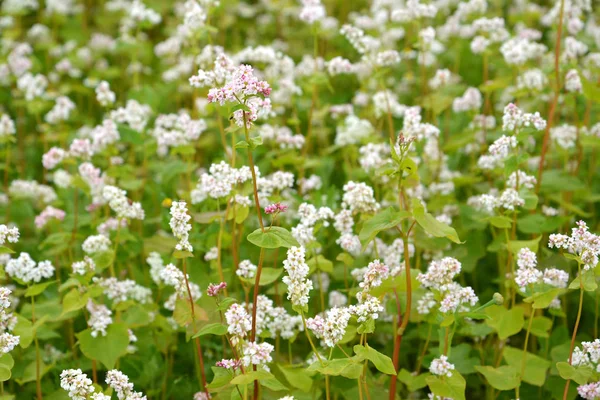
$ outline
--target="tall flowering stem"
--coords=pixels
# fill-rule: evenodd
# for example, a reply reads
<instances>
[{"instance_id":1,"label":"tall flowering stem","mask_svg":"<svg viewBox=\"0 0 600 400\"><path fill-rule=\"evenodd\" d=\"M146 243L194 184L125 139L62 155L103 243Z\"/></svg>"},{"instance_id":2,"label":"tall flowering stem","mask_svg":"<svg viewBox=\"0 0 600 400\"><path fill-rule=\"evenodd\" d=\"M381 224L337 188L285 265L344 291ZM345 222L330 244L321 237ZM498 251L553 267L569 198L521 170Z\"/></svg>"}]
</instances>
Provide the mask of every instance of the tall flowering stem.
<instances>
[{"instance_id":1,"label":"tall flowering stem","mask_svg":"<svg viewBox=\"0 0 600 400\"><path fill-rule=\"evenodd\" d=\"M554 61L555 75L555 93L550 107L549 114L543 140L540 160L538 170L538 175L536 189L536 193L538 193L540 189L542 181L542 177L546 154L548 150L549 142L550 130L552 126L560 92L560 72L559 63L561 48L561 43L564 13L564 6L565 0L561 0L560 5L560 9L558 21L557 38L555 48L555 57Z\"/></svg>"},{"instance_id":2,"label":"tall flowering stem","mask_svg":"<svg viewBox=\"0 0 600 400\"><path fill-rule=\"evenodd\" d=\"M573 352L574 350L576 337L581 317L582 312L583 298L584 291L583 284L583 280L581 274L581 264L579 261L578 264L579 288L580 292L578 310L575 325L573 331L570 345L569 360L569 364L572 364L573 358ZM568 392L571 380L567 380L563 394L563 400L566 400L568 396Z\"/></svg>"}]
</instances>

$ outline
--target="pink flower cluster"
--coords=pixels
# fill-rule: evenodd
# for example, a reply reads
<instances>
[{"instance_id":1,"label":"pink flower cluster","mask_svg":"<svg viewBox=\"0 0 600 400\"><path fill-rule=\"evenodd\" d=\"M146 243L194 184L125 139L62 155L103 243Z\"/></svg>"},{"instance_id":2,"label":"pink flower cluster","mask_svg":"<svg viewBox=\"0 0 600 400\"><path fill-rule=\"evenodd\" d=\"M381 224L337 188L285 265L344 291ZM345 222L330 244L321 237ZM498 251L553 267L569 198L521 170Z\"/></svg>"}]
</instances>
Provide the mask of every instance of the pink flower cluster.
<instances>
[{"instance_id":1,"label":"pink flower cluster","mask_svg":"<svg viewBox=\"0 0 600 400\"><path fill-rule=\"evenodd\" d=\"M289 207L278 202L267 206L264 208L266 214L272 214L281 212L285 212L288 208Z\"/></svg>"},{"instance_id":2,"label":"pink flower cluster","mask_svg":"<svg viewBox=\"0 0 600 400\"><path fill-rule=\"evenodd\" d=\"M61 221L65 218L66 213L64 211L51 206L47 206L39 215L35 217L35 224L38 229L43 228L52 218L57 219Z\"/></svg>"},{"instance_id":3,"label":"pink flower cluster","mask_svg":"<svg viewBox=\"0 0 600 400\"><path fill-rule=\"evenodd\" d=\"M209 284L207 291L208 296L214 297L218 295L220 291L225 289L227 287L227 283L226 282L222 282L218 284Z\"/></svg>"},{"instance_id":4,"label":"pink flower cluster","mask_svg":"<svg viewBox=\"0 0 600 400\"><path fill-rule=\"evenodd\" d=\"M207 97L210 102L219 102L221 106L228 102L243 102L247 98L261 94L265 96L269 96L271 92L271 88L267 82L258 80L253 73L253 68L248 65L240 65L234 72L231 80L226 83L223 87L210 89Z\"/></svg>"},{"instance_id":5,"label":"pink flower cluster","mask_svg":"<svg viewBox=\"0 0 600 400\"><path fill-rule=\"evenodd\" d=\"M241 360L229 359L224 359L216 362L216 366L219 367L228 369L235 370L241 367L242 363Z\"/></svg>"}]
</instances>

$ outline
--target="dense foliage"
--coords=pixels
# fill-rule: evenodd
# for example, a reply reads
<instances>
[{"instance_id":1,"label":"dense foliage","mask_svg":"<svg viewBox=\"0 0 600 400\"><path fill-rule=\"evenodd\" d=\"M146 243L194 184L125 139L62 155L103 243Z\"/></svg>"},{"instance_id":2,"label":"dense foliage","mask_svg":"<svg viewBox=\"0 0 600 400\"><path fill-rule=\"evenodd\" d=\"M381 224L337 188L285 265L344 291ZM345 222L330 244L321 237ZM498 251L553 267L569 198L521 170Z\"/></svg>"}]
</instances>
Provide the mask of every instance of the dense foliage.
<instances>
[{"instance_id":1,"label":"dense foliage","mask_svg":"<svg viewBox=\"0 0 600 400\"><path fill-rule=\"evenodd\" d=\"M259 0L3 0L0 15L0 400L283 399L600 399L599 278L600 240L598 154L600 147L600 15L592 0Z\"/></svg>"}]
</instances>

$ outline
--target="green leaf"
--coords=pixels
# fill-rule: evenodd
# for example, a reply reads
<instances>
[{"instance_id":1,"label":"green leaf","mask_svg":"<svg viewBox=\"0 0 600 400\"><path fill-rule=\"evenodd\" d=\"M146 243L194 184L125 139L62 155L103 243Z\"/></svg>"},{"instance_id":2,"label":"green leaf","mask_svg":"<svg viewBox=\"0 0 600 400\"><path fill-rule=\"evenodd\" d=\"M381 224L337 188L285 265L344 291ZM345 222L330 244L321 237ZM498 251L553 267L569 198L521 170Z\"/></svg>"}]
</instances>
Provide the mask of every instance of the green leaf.
<instances>
[{"instance_id":1,"label":"green leaf","mask_svg":"<svg viewBox=\"0 0 600 400\"><path fill-rule=\"evenodd\" d=\"M20 340L19 344L21 348L27 348L32 343L34 331L32 322L25 318L20 315L17 315L17 323L13 329L12 334L20 336Z\"/></svg>"},{"instance_id":2,"label":"green leaf","mask_svg":"<svg viewBox=\"0 0 600 400\"><path fill-rule=\"evenodd\" d=\"M512 225L512 220L509 218L505 216L495 216L488 218L489 221L492 226L499 228L510 228Z\"/></svg>"},{"instance_id":3,"label":"green leaf","mask_svg":"<svg viewBox=\"0 0 600 400\"><path fill-rule=\"evenodd\" d=\"M462 375L456 371L453 371L451 377L444 376L440 377L440 376L431 375L426 378L426 381L432 393L438 396L450 398L454 400L465 400L465 394L466 382Z\"/></svg>"},{"instance_id":4,"label":"green leaf","mask_svg":"<svg viewBox=\"0 0 600 400\"><path fill-rule=\"evenodd\" d=\"M489 366L475 366L475 369L484 376L489 384L494 388L502 391L514 389L520 384L517 374L517 369L512 366L507 365L496 368Z\"/></svg>"},{"instance_id":5,"label":"green leaf","mask_svg":"<svg viewBox=\"0 0 600 400\"><path fill-rule=\"evenodd\" d=\"M263 232L260 228L248 235L247 240L259 247L271 249L282 247L288 248L294 246L299 246L299 243L293 237L287 229L281 227L273 226Z\"/></svg>"},{"instance_id":6,"label":"green leaf","mask_svg":"<svg viewBox=\"0 0 600 400\"><path fill-rule=\"evenodd\" d=\"M3 246L0 246L0 254L14 254L15 252L11 249L7 247Z\"/></svg>"},{"instance_id":7,"label":"green leaf","mask_svg":"<svg viewBox=\"0 0 600 400\"><path fill-rule=\"evenodd\" d=\"M312 257L306 262L309 267L311 273L317 270L328 273L333 273L333 264L330 260L326 259L323 255L320 254L315 257Z\"/></svg>"},{"instance_id":8,"label":"green leaf","mask_svg":"<svg viewBox=\"0 0 600 400\"><path fill-rule=\"evenodd\" d=\"M303 391L308 393L311 389L313 382L312 378L308 374L304 368L282 367L281 365L279 368L283 375L290 385Z\"/></svg>"},{"instance_id":9,"label":"green leaf","mask_svg":"<svg viewBox=\"0 0 600 400\"><path fill-rule=\"evenodd\" d=\"M188 251L180 250L175 250L172 255L173 255L173 257L177 259L192 258L194 257L193 253Z\"/></svg>"},{"instance_id":10,"label":"green leaf","mask_svg":"<svg viewBox=\"0 0 600 400\"><path fill-rule=\"evenodd\" d=\"M4 365L0 365L0 382L4 382L9 380L11 377L11 370L7 367Z\"/></svg>"},{"instance_id":11,"label":"green leaf","mask_svg":"<svg viewBox=\"0 0 600 400\"><path fill-rule=\"evenodd\" d=\"M428 373L425 373L415 376L412 373L405 369L401 369L401 370L398 374L398 380L405 384L410 392L414 392L423 388L427 385L426 379L432 374Z\"/></svg>"},{"instance_id":12,"label":"green leaf","mask_svg":"<svg viewBox=\"0 0 600 400\"><path fill-rule=\"evenodd\" d=\"M531 303L534 309L540 309L547 308L556 297L564 293L567 290L558 288L554 288L547 291L535 293L531 296L524 299L524 302Z\"/></svg>"},{"instance_id":13,"label":"green leaf","mask_svg":"<svg viewBox=\"0 0 600 400\"><path fill-rule=\"evenodd\" d=\"M129 344L128 328L123 323L114 323L109 325L105 337L98 333L97 337L93 337L91 329L87 329L81 332L77 335L82 353L90 359L100 361L107 369L111 369L115 366L116 362L119 358L127 353L127 348Z\"/></svg>"},{"instance_id":14,"label":"green leaf","mask_svg":"<svg viewBox=\"0 0 600 400\"><path fill-rule=\"evenodd\" d=\"M357 379L361 376L363 367L362 363L358 362L353 358L348 358L344 359L324 360L322 364L318 361L310 365L307 369L308 372L315 371L319 372L324 375L337 376L342 376L351 379Z\"/></svg>"},{"instance_id":15,"label":"green leaf","mask_svg":"<svg viewBox=\"0 0 600 400\"><path fill-rule=\"evenodd\" d=\"M194 335L191 337L194 338L210 334L213 335L221 336L226 334L228 329L227 326L221 323L212 323L204 326Z\"/></svg>"},{"instance_id":16,"label":"green leaf","mask_svg":"<svg viewBox=\"0 0 600 400\"><path fill-rule=\"evenodd\" d=\"M255 371L251 371L241 375L237 376L231 380L231 384L238 385L245 385L253 382L256 380L260 381L265 379L274 378L274 377L271 373L264 370L259 370Z\"/></svg>"},{"instance_id":17,"label":"green leaf","mask_svg":"<svg viewBox=\"0 0 600 400\"><path fill-rule=\"evenodd\" d=\"M544 384L546 377L546 373L551 364L551 362L531 353L527 353L525 371L521 379L525 382L535 386L541 386ZM524 352L522 350L508 346L506 346L503 352L503 356L506 362L520 371Z\"/></svg>"},{"instance_id":18,"label":"green leaf","mask_svg":"<svg viewBox=\"0 0 600 400\"><path fill-rule=\"evenodd\" d=\"M532 318L534 319L531 322L531 334L532 334L538 337L546 338L550 338L549 332L552 327L552 320L546 317L542 316ZM527 329L528 322L526 322L523 327L523 329Z\"/></svg>"},{"instance_id":19,"label":"green leaf","mask_svg":"<svg viewBox=\"0 0 600 400\"><path fill-rule=\"evenodd\" d=\"M580 283L581 281L584 291L589 291L593 292L598 288L598 284L597 284L595 275L593 271L585 271L579 276L574 279L569 285L569 289L580 289L581 284Z\"/></svg>"},{"instance_id":20,"label":"green leaf","mask_svg":"<svg viewBox=\"0 0 600 400\"><path fill-rule=\"evenodd\" d=\"M500 339L503 340L520 332L524 323L524 309L517 307L509 310L501 306L493 305L483 311L491 318L485 321L487 325L495 329Z\"/></svg>"},{"instance_id":21,"label":"green leaf","mask_svg":"<svg viewBox=\"0 0 600 400\"><path fill-rule=\"evenodd\" d=\"M559 362L555 365L561 377L566 380L571 380L575 381L578 385L583 385L587 383L594 373L594 370L589 366L583 366L575 367L566 362Z\"/></svg>"},{"instance_id":22,"label":"green leaf","mask_svg":"<svg viewBox=\"0 0 600 400\"><path fill-rule=\"evenodd\" d=\"M411 215L407 210L397 211L394 208L390 207L385 210L377 214L368 220L364 222L361 230L359 234L359 238L364 248L367 244L373 240L379 232L395 227L403 220L407 218Z\"/></svg>"},{"instance_id":23,"label":"green leaf","mask_svg":"<svg viewBox=\"0 0 600 400\"><path fill-rule=\"evenodd\" d=\"M53 280L54 281L50 281L42 283L35 284L31 286L28 287L25 293L26 298L27 297L32 297L37 295L43 292L46 288L55 283L57 282Z\"/></svg>"},{"instance_id":24,"label":"green leaf","mask_svg":"<svg viewBox=\"0 0 600 400\"><path fill-rule=\"evenodd\" d=\"M445 237L447 238L455 243L464 243L461 242L455 229L439 221L430 214L426 212L421 202L417 199L412 200L413 215L420 226L429 234L436 237Z\"/></svg>"},{"instance_id":25,"label":"green leaf","mask_svg":"<svg viewBox=\"0 0 600 400\"><path fill-rule=\"evenodd\" d=\"M379 371L389 375L396 375L396 371L393 364L391 358L383 354L372 348L367 344L366 346L356 345L353 348L356 355L361 359L367 359L372 362Z\"/></svg>"},{"instance_id":26,"label":"green leaf","mask_svg":"<svg viewBox=\"0 0 600 400\"><path fill-rule=\"evenodd\" d=\"M206 386L210 389L216 389L228 385L232 378L232 373L228 370L224 368L216 367L211 367L214 375L213 380Z\"/></svg>"},{"instance_id":27,"label":"green leaf","mask_svg":"<svg viewBox=\"0 0 600 400\"><path fill-rule=\"evenodd\" d=\"M596 103L600 103L600 89L597 85L590 81L579 71L580 80L581 79L583 95L589 100Z\"/></svg>"},{"instance_id":28,"label":"green leaf","mask_svg":"<svg viewBox=\"0 0 600 400\"><path fill-rule=\"evenodd\" d=\"M78 310L82 308L87 304L89 297L89 293L82 293L76 288L74 288L65 295L62 302L62 313L63 315L72 311Z\"/></svg>"}]
</instances>

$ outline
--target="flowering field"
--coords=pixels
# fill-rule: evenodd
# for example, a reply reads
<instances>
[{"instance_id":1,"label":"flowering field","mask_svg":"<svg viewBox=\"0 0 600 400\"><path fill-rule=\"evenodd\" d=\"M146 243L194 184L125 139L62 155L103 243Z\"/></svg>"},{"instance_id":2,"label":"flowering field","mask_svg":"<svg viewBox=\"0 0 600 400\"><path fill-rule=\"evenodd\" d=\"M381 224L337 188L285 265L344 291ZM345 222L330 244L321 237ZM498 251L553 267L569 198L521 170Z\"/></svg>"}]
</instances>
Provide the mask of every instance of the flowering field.
<instances>
[{"instance_id":1,"label":"flowering field","mask_svg":"<svg viewBox=\"0 0 600 400\"><path fill-rule=\"evenodd\" d=\"M3 0L0 9L0 400L151 400L482 399L600 399L600 219L600 49L600 13L593 0L259 0Z\"/></svg>"}]
</instances>

